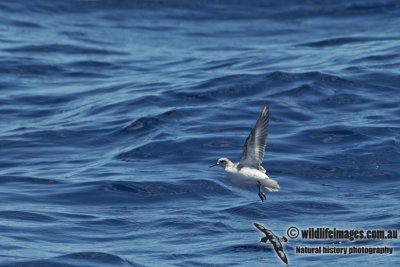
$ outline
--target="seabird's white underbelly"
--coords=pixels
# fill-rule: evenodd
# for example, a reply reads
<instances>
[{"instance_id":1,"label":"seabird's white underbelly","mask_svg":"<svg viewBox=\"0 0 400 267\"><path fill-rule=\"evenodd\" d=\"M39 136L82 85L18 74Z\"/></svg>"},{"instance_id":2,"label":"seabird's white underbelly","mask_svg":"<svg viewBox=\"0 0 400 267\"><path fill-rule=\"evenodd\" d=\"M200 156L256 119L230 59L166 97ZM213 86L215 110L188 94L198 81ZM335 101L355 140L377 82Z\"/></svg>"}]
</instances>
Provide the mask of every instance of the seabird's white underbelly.
<instances>
[{"instance_id":1,"label":"seabird's white underbelly","mask_svg":"<svg viewBox=\"0 0 400 267\"><path fill-rule=\"evenodd\" d=\"M274 180L270 179L266 174L258 170L253 168L243 167L239 169L235 167L231 168L226 168L225 170L227 178L233 183L240 186L254 186L260 183L268 189L274 191L278 191L279 187L278 183Z\"/></svg>"},{"instance_id":2,"label":"seabird's white underbelly","mask_svg":"<svg viewBox=\"0 0 400 267\"><path fill-rule=\"evenodd\" d=\"M227 178L233 182L234 183L240 186L251 186L258 185L258 182L261 182L269 177L266 174L259 171L255 169L251 169L246 167L244 167L239 170L235 168L226 168L226 172Z\"/></svg>"}]
</instances>

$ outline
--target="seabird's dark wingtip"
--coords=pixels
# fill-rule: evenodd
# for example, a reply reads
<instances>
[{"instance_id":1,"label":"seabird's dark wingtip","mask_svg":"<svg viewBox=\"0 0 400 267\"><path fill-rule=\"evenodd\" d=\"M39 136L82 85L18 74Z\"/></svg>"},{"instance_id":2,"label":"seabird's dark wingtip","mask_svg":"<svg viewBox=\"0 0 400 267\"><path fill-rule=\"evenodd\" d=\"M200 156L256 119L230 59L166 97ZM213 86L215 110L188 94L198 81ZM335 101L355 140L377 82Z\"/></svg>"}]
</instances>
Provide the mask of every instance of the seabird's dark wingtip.
<instances>
[{"instance_id":1,"label":"seabird's dark wingtip","mask_svg":"<svg viewBox=\"0 0 400 267\"><path fill-rule=\"evenodd\" d=\"M264 116L268 114L269 116L269 107L270 106L266 105L262 108L261 114L265 115Z\"/></svg>"}]
</instances>

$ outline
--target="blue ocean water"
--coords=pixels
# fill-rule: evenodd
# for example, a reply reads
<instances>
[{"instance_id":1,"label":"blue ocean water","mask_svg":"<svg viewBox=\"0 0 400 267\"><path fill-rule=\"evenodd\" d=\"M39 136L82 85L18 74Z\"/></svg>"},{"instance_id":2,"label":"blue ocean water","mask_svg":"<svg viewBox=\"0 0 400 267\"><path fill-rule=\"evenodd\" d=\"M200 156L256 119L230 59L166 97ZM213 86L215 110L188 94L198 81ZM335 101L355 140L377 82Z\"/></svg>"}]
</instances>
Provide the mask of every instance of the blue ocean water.
<instances>
[{"instance_id":1,"label":"blue ocean water","mask_svg":"<svg viewBox=\"0 0 400 267\"><path fill-rule=\"evenodd\" d=\"M282 237L291 225L299 228L322 227L349 229L399 229L400 171L400 4L397 0L377 1L229 1L221 0L187 1L180 0L156 1L66 0L54 1L37 0L33 1L0 1L0 264L10 266L241 266L283 265L270 245L258 242L263 235L252 226L257 221ZM311 241L296 239L283 244L291 266L399 265L399 240L345 240ZM270 107L270 125L264 162L268 175L279 182L281 191L267 194L267 201L262 203L257 195L257 188L238 188L226 179L222 169L207 167L223 156L238 161L245 140L265 103ZM295 247L317 245L393 247L394 255L304 255L296 253Z\"/></svg>"}]
</instances>

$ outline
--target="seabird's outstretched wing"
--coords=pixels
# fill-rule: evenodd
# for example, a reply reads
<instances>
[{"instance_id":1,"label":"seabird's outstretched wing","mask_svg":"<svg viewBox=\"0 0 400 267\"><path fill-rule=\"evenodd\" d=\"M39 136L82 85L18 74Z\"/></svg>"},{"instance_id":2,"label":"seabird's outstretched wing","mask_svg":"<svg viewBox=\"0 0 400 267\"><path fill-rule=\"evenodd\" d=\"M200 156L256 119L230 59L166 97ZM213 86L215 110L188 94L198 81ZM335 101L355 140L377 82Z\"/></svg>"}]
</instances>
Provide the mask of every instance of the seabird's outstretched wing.
<instances>
[{"instance_id":1,"label":"seabird's outstretched wing","mask_svg":"<svg viewBox=\"0 0 400 267\"><path fill-rule=\"evenodd\" d=\"M284 263L288 264L288 260L281 243L281 240L285 242L288 240L285 238L282 239L275 235L272 231L257 223L254 223L255 227L266 235L266 236L261 239L261 243L262 242L266 243L268 240L272 244L276 253L279 257Z\"/></svg>"},{"instance_id":2,"label":"seabird's outstretched wing","mask_svg":"<svg viewBox=\"0 0 400 267\"><path fill-rule=\"evenodd\" d=\"M274 235L272 231L257 223L254 223L254 226L259 230L265 234L267 236L272 235L270 234Z\"/></svg>"},{"instance_id":3,"label":"seabird's outstretched wing","mask_svg":"<svg viewBox=\"0 0 400 267\"><path fill-rule=\"evenodd\" d=\"M269 110L268 106L264 106L254 127L247 138L245 143L244 148L242 155L240 159L240 163L246 166L253 167L259 169L264 172L266 171L260 165L263 160L266 143L266 138L268 134L269 118Z\"/></svg>"},{"instance_id":4,"label":"seabird's outstretched wing","mask_svg":"<svg viewBox=\"0 0 400 267\"><path fill-rule=\"evenodd\" d=\"M283 247L280 241L280 238L275 235L274 236L274 237L270 239L270 241L273 246L276 253L279 257L284 263L288 264L288 260L286 255L283 249Z\"/></svg>"}]
</instances>

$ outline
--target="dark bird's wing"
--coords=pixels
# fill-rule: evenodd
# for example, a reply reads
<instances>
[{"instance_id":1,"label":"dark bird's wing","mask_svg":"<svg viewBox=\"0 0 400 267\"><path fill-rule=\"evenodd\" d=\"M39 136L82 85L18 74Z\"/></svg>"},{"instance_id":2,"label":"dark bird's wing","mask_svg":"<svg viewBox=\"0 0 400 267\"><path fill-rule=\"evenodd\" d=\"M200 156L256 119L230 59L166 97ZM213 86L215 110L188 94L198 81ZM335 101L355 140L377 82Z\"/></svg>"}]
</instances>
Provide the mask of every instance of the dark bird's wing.
<instances>
[{"instance_id":1,"label":"dark bird's wing","mask_svg":"<svg viewBox=\"0 0 400 267\"><path fill-rule=\"evenodd\" d=\"M266 171L260 165L263 160L266 143L266 138L268 134L269 118L269 110L268 106L264 106L254 127L247 138L245 142L244 149L242 155L240 159L240 163L245 166L253 167L261 170L262 171Z\"/></svg>"},{"instance_id":2,"label":"dark bird's wing","mask_svg":"<svg viewBox=\"0 0 400 267\"><path fill-rule=\"evenodd\" d=\"M288 264L288 260L286 255L283 249L283 247L279 239L279 237L275 236L270 240L270 241L273 246L276 253L279 257L284 263Z\"/></svg>"},{"instance_id":3,"label":"dark bird's wing","mask_svg":"<svg viewBox=\"0 0 400 267\"><path fill-rule=\"evenodd\" d=\"M271 231L269 230L263 226L257 223L254 223L254 225L255 227L266 235L269 235L268 231Z\"/></svg>"}]
</instances>

